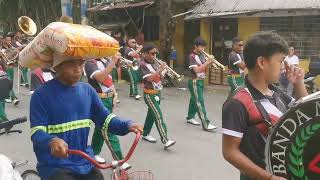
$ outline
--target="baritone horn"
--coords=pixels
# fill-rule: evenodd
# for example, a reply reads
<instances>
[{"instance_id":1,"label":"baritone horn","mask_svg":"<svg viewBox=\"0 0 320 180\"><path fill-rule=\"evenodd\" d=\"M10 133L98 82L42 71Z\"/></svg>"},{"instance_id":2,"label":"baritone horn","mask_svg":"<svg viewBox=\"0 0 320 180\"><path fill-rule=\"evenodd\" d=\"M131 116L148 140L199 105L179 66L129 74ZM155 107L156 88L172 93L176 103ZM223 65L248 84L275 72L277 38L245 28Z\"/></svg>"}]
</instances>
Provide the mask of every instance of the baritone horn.
<instances>
[{"instance_id":1,"label":"baritone horn","mask_svg":"<svg viewBox=\"0 0 320 180\"><path fill-rule=\"evenodd\" d=\"M171 68L167 65L166 66L167 73L166 73L170 78L179 82L183 80L184 76L182 75L180 75L177 73ZM164 62L163 61L158 59L155 57L154 56L154 60L160 65Z\"/></svg>"},{"instance_id":2,"label":"baritone horn","mask_svg":"<svg viewBox=\"0 0 320 180\"><path fill-rule=\"evenodd\" d=\"M8 65L12 65L16 63L19 55L19 51L12 47L9 48L3 51L0 51L0 59L1 59Z\"/></svg>"},{"instance_id":3,"label":"baritone horn","mask_svg":"<svg viewBox=\"0 0 320 180\"><path fill-rule=\"evenodd\" d=\"M223 65L219 62L216 60L214 56L209 54L204 51L201 52L208 58L213 59L213 64L212 65L213 67L218 69L219 66L222 70L226 70L225 69L224 65Z\"/></svg>"}]
</instances>

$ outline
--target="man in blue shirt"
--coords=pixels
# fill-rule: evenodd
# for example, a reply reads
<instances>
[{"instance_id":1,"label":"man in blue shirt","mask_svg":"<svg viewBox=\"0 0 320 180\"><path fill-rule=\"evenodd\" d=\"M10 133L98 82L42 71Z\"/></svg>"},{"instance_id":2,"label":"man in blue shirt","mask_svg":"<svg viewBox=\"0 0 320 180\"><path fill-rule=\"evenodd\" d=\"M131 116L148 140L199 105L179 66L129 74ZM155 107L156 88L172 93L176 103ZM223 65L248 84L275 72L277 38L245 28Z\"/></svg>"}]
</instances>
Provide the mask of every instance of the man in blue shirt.
<instances>
[{"instance_id":1,"label":"man in blue shirt","mask_svg":"<svg viewBox=\"0 0 320 180\"><path fill-rule=\"evenodd\" d=\"M66 153L67 149L75 149L83 151L93 157L93 152L91 147L87 145L89 132L91 123L94 122L96 127L117 135L125 135L130 131L138 131L142 132L142 126L130 121L123 121L104 107L100 99L94 89L88 84L79 82L85 61L74 58L69 58L65 60L61 59L54 62L53 66L56 72L56 78L46 83L36 90L31 99L30 105L31 137L33 144L34 151L37 157L38 162L37 167L42 180L100 180L104 179L100 171L86 160L76 155L69 155Z\"/></svg>"}]
</instances>

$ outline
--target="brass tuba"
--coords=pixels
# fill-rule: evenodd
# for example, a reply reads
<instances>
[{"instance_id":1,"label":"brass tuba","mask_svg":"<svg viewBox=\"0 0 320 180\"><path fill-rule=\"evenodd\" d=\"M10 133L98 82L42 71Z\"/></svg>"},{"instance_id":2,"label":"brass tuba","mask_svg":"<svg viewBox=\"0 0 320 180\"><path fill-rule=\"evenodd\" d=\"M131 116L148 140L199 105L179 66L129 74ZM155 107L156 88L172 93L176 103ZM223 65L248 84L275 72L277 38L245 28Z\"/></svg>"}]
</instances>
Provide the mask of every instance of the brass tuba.
<instances>
[{"instance_id":1,"label":"brass tuba","mask_svg":"<svg viewBox=\"0 0 320 180\"><path fill-rule=\"evenodd\" d=\"M37 30L37 27L35 23L32 19L27 16L21 16L20 18L19 16L18 23L19 27L21 31L22 31L27 35L31 36L36 34Z\"/></svg>"}]
</instances>

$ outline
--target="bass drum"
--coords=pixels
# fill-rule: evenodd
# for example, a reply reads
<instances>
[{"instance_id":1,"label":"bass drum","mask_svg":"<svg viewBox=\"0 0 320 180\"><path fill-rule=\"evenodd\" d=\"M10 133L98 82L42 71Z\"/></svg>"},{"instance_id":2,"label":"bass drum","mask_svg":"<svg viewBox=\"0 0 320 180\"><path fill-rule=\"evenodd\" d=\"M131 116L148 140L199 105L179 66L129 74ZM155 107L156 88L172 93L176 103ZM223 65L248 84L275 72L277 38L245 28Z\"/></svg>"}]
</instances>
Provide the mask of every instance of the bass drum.
<instances>
[{"instance_id":1,"label":"bass drum","mask_svg":"<svg viewBox=\"0 0 320 180\"><path fill-rule=\"evenodd\" d=\"M279 121L272 130L271 130L267 139L265 152L266 154L266 160L267 170L273 174L279 176L289 179L310 180L320 180L320 100L320 92L308 96L304 100L294 106L286 113L281 117Z\"/></svg>"},{"instance_id":2,"label":"bass drum","mask_svg":"<svg viewBox=\"0 0 320 180\"><path fill-rule=\"evenodd\" d=\"M0 75L0 100L3 100L9 97L9 93L12 88L12 81L10 80L5 76L1 77Z\"/></svg>"}]
</instances>

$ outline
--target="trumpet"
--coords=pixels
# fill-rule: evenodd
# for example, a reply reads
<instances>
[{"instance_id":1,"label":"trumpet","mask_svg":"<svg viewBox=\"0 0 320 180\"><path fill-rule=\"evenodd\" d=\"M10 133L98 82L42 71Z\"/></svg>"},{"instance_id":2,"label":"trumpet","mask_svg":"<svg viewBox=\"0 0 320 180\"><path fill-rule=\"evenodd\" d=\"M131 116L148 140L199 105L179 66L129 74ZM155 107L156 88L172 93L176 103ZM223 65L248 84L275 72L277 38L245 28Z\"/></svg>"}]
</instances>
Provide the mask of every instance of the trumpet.
<instances>
[{"instance_id":1,"label":"trumpet","mask_svg":"<svg viewBox=\"0 0 320 180\"><path fill-rule=\"evenodd\" d=\"M130 67L132 67L134 70L138 70L139 69L139 65L138 62L129 60L121 56L119 60L120 64L121 67L126 69Z\"/></svg>"},{"instance_id":2,"label":"trumpet","mask_svg":"<svg viewBox=\"0 0 320 180\"><path fill-rule=\"evenodd\" d=\"M120 64L120 66L124 68L129 68L127 67L132 66L133 62L133 61L127 59L121 56L119 60Z\"/></svg>"},{"instance_id":3,"label":"trumpet","mask_svg":"<svg viewBox=\"0 0 320 180\"><path fill-rule=\"evenodd\" d=\"M219 62L216 60L214 56L209 54L204 51L201 52L208 58L213 59L213 63L212 66L217 69L218 69L219 66L222 70L226 70L225 69L224 65L223 65Z\"/></svg>"},{"instance_id":4,"label":"trumpet","mask_svg":"<svg viewBox=\"0 0 320 180\"><path fill-rule=\"evenodd\" d=\"M171 79L176 80L179 82L183 80L184 76L182 75L180 75L177 73L171 68L167 65L166 64L166 68L167 72L166 73ZM155 57L154 56L154 60L160 65L164 62L163 61L158 59Z\"/></svg>"}]
</instances>

